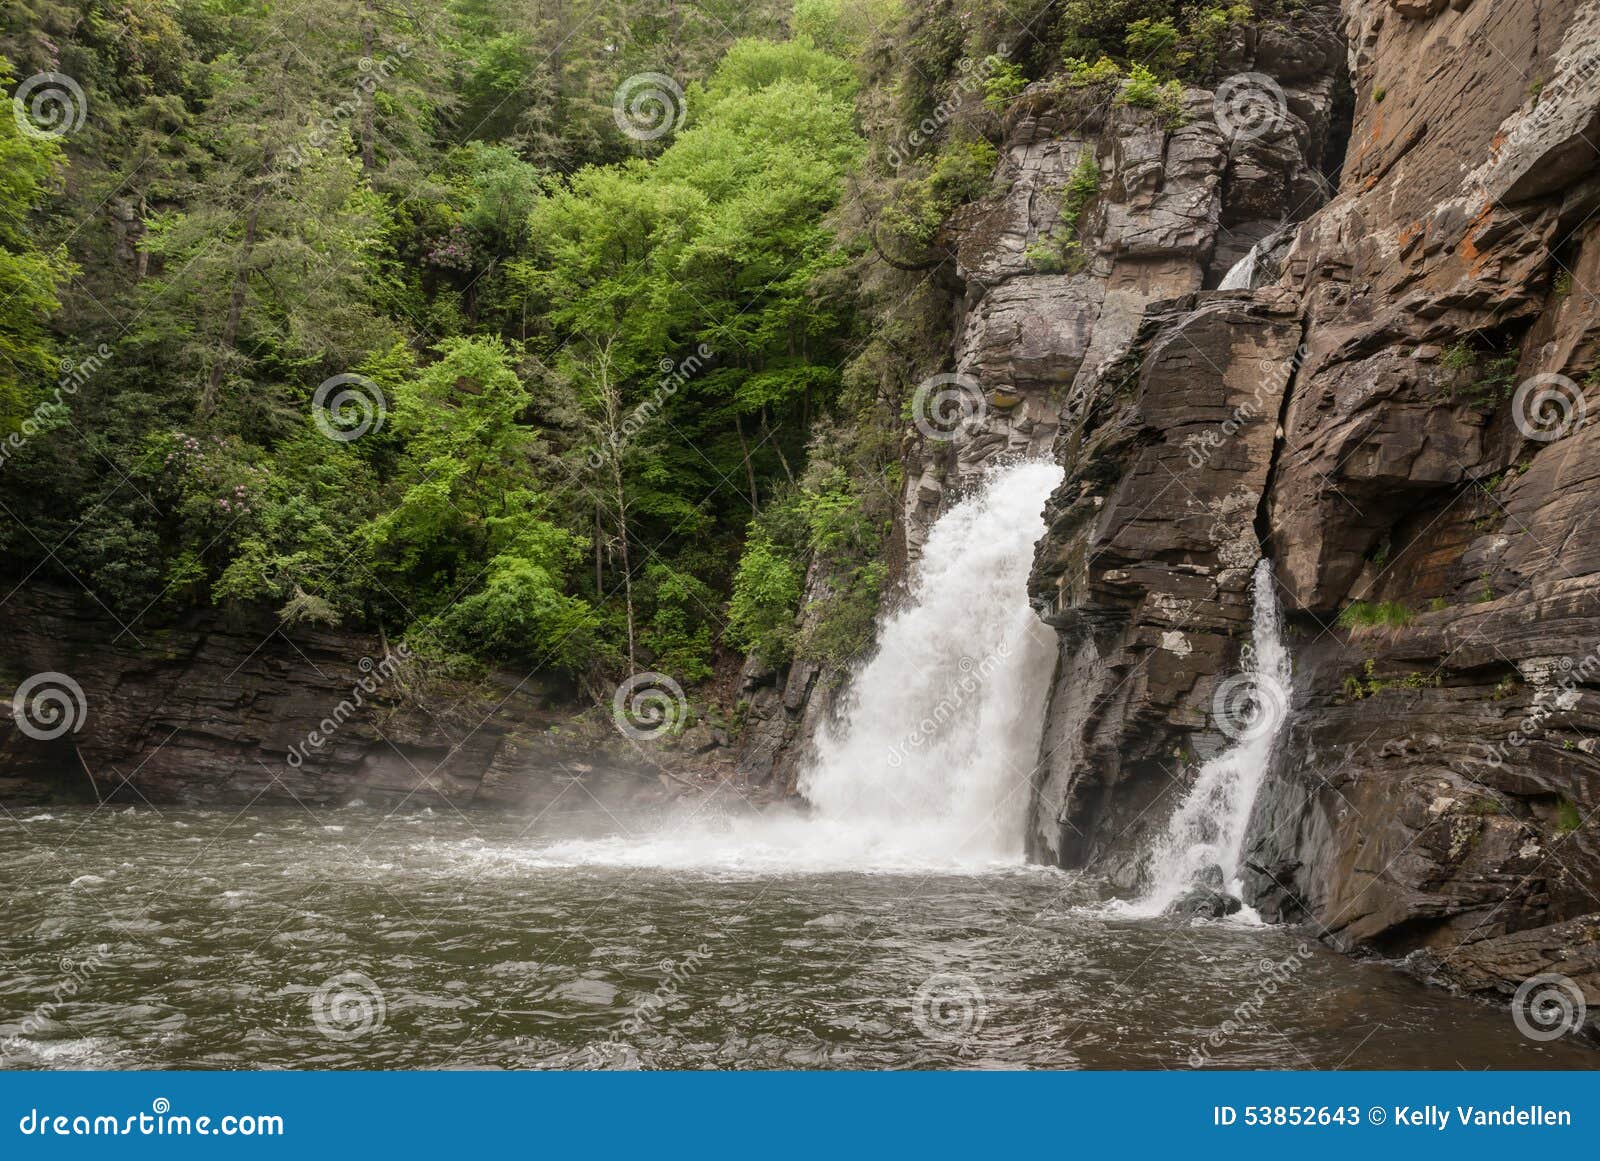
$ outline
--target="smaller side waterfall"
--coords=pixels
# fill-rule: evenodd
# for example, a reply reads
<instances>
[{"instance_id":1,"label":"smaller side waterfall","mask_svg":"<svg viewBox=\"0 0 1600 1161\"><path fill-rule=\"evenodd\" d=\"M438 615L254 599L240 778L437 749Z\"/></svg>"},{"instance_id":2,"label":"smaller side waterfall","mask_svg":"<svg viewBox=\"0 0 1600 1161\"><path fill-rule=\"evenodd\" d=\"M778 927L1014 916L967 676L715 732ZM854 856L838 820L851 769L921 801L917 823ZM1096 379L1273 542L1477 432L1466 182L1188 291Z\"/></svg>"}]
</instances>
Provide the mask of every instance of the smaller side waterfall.
<instances>
[{"instance_id":1,"label":"smaller side waterfall","mask_svg":"<svg viewBox=\"0 0 1600 1161\"><path fill-rule=\"evenodd\" d=\"M1259 261L1258 255L1264 242L1257 242L1242 259L1235 263L1219 285L1218 290L1249 290L1254 288L1254 282Z\"/></svg>"},{"instance_id":2,"label":"smaller side waterfall","mask_svg":"<svg viewBox=\"0 0 1600 1161\"><path fill-rule=\"evenodd\" d=\"M1272 563L1264 558L1255 569L1253 589L1253 641L1245 653L1243 671L1219 685L1213 704L1215 719L1233 744L1202 766L1191 788L1152 851L1148 869L1149 891L1131 910L1142 915L1159 915L1196 886L1208 886L1237 897L1241 892L1242 853L1252 809L1289 708L1291 667L1282 639L1281 618Z\"/></svg>"}]
</instances>

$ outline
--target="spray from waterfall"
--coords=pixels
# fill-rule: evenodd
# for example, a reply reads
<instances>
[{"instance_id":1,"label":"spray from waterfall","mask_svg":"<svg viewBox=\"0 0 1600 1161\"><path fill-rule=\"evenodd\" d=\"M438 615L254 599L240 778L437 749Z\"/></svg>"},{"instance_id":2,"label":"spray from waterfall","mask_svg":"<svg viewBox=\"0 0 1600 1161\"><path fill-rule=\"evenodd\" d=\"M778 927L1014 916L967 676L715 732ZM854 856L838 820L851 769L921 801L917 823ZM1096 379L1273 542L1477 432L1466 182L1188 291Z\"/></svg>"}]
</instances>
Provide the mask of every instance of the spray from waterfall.
<instances>
[{"instance_id":1,"label":"spray from waterfall","mask_svg":"<svg viewBox=\"0 0 1600 1161\"><path fill-rule=\"evenodd\" d=\"M1045 531L1041 513L1044 500L1061 478L1061 469L1051 464L1025 463L997 470L977 493L942 516L928 537L907 601L881 628L877 652L857 676L840 722L819 737L816 759L799 785L822 819L866 825L895 843L998 859L1019 859L1055 649L1054 634L1029 607L1025 587L1035 544Z\"/></svg>"},{"instance_id":2,"label":"spray from waterfall","mask_svg":"<svg viewBox=\"0 0 1600 1161\"><path fill-rule=\"evenodd\" d=\"M1042 507L1063 473L1055 464L1024 462L993 468L974 492L946 512L930 530L903 602L880 626L876 651L854 676L837 720L822 730L798 788L811 805L809 816L775 813L711 821L702 813L647 834L557 843L536 853L530 861L769 872L820 870L962 870L1023 863L1026 818L1057 647L1055 634L1030 608L1025 587L1036 544L1045 532Z\"/></svg>"},{"instance_id":3,"label":"spray from waterfall","mask_svg":"<svg viewBox=\"0 0 1600 1161\"><path fill-rule=\"evenodd\" d=\"M1129 910L1144 915L1161 914L1193 887L1210 883L1236 897L1242 893L1243 851L1252 810L1289 709L1291 666L1282 638L1281 616L1271 562L1263 559L1254 571L1253 640L1245 653L1242 671L1219 686L1212 705L1217 723L1233 744L1204 765L1152 851L1148 867L1148 892Z\"/></svg>"},{"instance_id":4,"label":"spray from waterfall","mask_svg":"<svg viewBox=\"0 0 1600 1161\"><path fill-rule=\"evenodd\" d=\"M1258 242L1251 247L1246 255L1232 266L1219 285L1219 290L1246 290L1253 289L1262 243Z\"/></svg>"}]
</instances>

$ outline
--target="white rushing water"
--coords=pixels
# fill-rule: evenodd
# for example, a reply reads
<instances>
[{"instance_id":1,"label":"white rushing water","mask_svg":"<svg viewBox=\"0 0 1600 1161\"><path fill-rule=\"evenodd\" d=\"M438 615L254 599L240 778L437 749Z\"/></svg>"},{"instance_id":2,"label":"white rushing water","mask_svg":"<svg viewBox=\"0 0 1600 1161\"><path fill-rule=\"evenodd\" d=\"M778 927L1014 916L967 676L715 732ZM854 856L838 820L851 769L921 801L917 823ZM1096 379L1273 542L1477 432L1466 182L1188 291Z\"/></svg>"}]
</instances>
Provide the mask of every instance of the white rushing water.
<instances>
[{"instance_id":1,"label":"white rushing water","mask_svg":"<svg viewBox=\"0 0 1600 1161\"><path fill-rule=\"evenodd\" d=\"M856 677L842 722L819 737L817 759L801 780L800 789L823 818L869 820L888 842L1000 859L1021 859L1025 819L1055 653L1055 635L1027 605L1026 582L1036 544L1044 532L1042 505L1063 474L1056 465L1027 463L998 470L979 493L954 507L931 530L905 606L881 627L878 651Z\"/></svg>"},{"instance_id":2,"label":"white rushing water","mask_svg":"<svg viewBox=\"0 0 1600 1161\"><path fill-rule=\"evenodd\" d=\"M1227 749L1205 763L1151 854L1146 895L1127 910L1140 915L1158 915L1192 887L1210 867L1220 867L1226 891L1240 896L1243 849L1251 813L1274 747L1289 713L1291 669L1281 630L1281 615L1271 561L1263 559L1254 571L1253 640L1241 674L1222 683L1214 707L1218 721L1234 739Z\"/></svg>"},{"instance_id":3,"label":"white rushing water","mask_svg":"<svg viewBox=\"0 0 1600 1161\"><path fill-rule=\"evenodd\" d=\"M800 790L813 809L808 817L742 817L713 824L701 815L647 834L559 843L533 853L537 862L763 871L956 869L1016 865L1023 861L1025 824L1056 648L1056 635L1029 607L1025 587L1036 544L1045 531L1041 509L1063 473L1055 464L1026 462L995 468L977 490L946 513L931 529L904 601L880 626L876 651L855 675L838 721L819 735L814 759L800 778Z\"/></svg>"},{"instance_id":4,"label":"white rushing water","mask_svg":"<svg viewBox=\"0 0 1600 1161\"><path fill-rule=\"evenodd\" d=\"M1258 264L1258 256L1262 243L1258 241L1247 254L1231 267L1219 286L1220 290L1252 289Z\"/></svg>"}]
</instances>

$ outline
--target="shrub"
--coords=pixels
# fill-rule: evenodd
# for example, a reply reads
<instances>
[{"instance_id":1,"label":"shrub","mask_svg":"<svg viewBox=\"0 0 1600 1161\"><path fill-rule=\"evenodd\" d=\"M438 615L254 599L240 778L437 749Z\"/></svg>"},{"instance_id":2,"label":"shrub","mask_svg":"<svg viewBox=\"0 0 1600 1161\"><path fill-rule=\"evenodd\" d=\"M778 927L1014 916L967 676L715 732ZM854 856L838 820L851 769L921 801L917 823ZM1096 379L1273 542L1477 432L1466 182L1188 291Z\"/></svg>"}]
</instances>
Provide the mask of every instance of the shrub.
<instances>
[{"instance_id":1,"label":"shrub","mask_svg":"<svg viewBox=\"0 0 1600 1161\"><path fill-rule=\"evenodd\" d=\"M1372 603L1357 600L1340 612L1337 624L1342 628L1353 629L1381 626L1395 628L1407 626L1412 620L1414 615L1402 602L1391 601Z\"/></svg>"},{"instance_id":2,"label":"shrub","mask_svg":"<svg viewBox=\"0 0 1600 1161\"><path fill-rule=\"evenodd\" d=\"M727 639L773 666L784 664L792 657L795 637L795 620L802 592L803 570L791 553L765 536L759 535L748 543L740 560L733 584L727 624Z\"/></svg>"},{"instance_id":3,"label":"shrub","mask_svg":"<svg viewBox=\"0 0 1600 1161\"><path fill-rule=\"evenodd\" d=\"M1088 263L1078 237L1082 214L1088 202L1098 194L1100 186L1100 171L1092 148L1086 148L1081 154L1073 175L1061 193L1062 199L1060 221L1051 232L1027 248L1026 256L1035 270L1042 273L1075 273Z\"/></svg>"},{"instance_id":4,"label":"shrub","mask_svg":"<svg viewBox=\"0 0 1600 1161\"><path fill-rule=\"evenodd\" d=\"M1021 64L991 55L984 61L987 74L984 83L984 104L995 113L1002 112L1011 99L1023 91L1027 84Z\"/></svg>"},{"instance_id":5,"label":"shrub","mask_svg":"<svg viewBox=\"0 0 1600 1161\"><path fill-rule=\"evenodd\" d=\"M1170 129L1181 123L1183 112L1183 92L1181 84L1174 79L1163 83L1152 71L1136 62L1131 67L1128 79L1118 97L1119 103L1155 111Z\"/></svg>"}]
</instances>

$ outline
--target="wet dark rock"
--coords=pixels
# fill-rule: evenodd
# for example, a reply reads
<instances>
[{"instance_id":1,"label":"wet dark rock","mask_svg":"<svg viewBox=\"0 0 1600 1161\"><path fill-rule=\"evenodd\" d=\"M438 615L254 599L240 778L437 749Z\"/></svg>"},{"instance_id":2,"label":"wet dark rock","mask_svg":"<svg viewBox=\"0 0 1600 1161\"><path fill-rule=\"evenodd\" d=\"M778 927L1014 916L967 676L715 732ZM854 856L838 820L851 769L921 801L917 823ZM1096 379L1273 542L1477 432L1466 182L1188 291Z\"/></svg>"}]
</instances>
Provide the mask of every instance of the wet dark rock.
<instances>
[{"instance_id":1,"label":"wet dark rock","mask_svg":"<svg viewBox=\"0 0 1600 1161\"><path fill-rule=\"evenodd\" d=\"M1214 865L1207 868L1198 876L1193 886L1165 909L1167 915L1219 919L1239 912L1243 905L1239 899L1225 891L1225 877L1221 868Z\"/></svg>"},{"instance_id":2,"label":"wet dark rock","mask_svg":"<svg viewBox=\"0 0 1600 1161\"><path fill-rule=\"evenodd\" d=\"M1209 887L1197 885L1171 904L1166 911L1168 915L1218 919L1237 913L1242 909L1242 902L1236 897Z\"/></svg>"},{"instance_id":3,"label":"wet dark rock","mask_svg":"<svg viewBox=\"0 0 1600 1161\"><path fill-rule=\"evenodd\" d=\"M1035 852L1116 878L1164 822L1163 794L1219 743L1208 705L1218 677L1237 671L1244 594L1212 515L1229 496L1241 515L1233 544L1274 558L1295 662L1294 709L1257 803L1248 846L1245 899L1269 920L1302 922L1337 948L1429 963L1436 979L1467 991L1505 995L1540 971L1567 975L1600 1007L1597 919L1600 691L1600 427L1592 419L1600 400L1600 224L1587 217L1600 203L1600 28L1593 2L1345 0L1357 106L1336 197L1300 224L1276 282L1243 296L1200 296L1148 308L1126 354L1079 377L1063 411L1056 453L1069 474L1051 504L1031 586L1036 606L1061 631L1063 647L1036 806ZM1216 405L1277 367L1262 417L1183 464L1175 446L1219 419ZM1516 389L1540 375L1563 391L1571 424L1539 439ZM1333 621L1355 601L1399 612L1389 626L1343 629ZM1536 89L1504 60L1527 61ZM1290 352L1276 336L1300 330ZM1228 333L1207 326L1222 311Z\"/></svg>"},{"instance_id":4,"label":"wet dark rock","mask_svg":"<svg viewBox=\"0 0 1600 1161\"><path fill-rule=\"evenodd\" d=\"M604 723L586 732L573 723L580 704L572 687L547 675L497 674L481 685L416 692L417 673L395 663L399 654L378 637L336 630L280 629L272 615L193 612L176 625L140 623L128 634L84 597L32 588L0 605L0 638L7 642L0 690L9 702L14 687L38 672L64 673L83 689L81 728L46 741L26 735L10 713L0 718L0 802L107 801L130 803L338 805L351 802L543 808L560 799L591 800L562 793L576 777L597 797L619 803L656 794L652 756L634 749Z\"/></svg>"}]
</instances>

